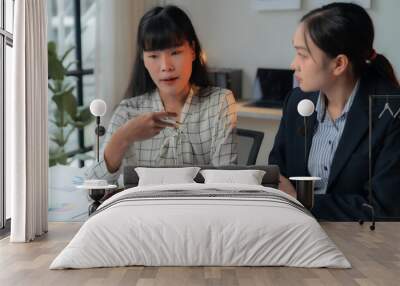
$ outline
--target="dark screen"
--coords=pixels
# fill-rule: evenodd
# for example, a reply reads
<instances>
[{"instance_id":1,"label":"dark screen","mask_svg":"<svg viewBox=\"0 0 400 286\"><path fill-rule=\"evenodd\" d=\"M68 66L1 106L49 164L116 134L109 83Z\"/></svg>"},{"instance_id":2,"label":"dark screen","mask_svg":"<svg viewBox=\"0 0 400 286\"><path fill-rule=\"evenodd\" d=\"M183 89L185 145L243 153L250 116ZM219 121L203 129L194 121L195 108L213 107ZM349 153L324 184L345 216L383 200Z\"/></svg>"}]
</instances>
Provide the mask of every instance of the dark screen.
<instances>
[{"instance_id":1,"label":"dark screen","mask_svg":"<svg viewBox=\"0 0 400 286\"><path fill-rule=\"evenodd\" d=\"M264 101L268 101L276 103L281 102L283 103L285 97L288 93L293 87L293 71L284 69L272 69L258 68L256 76L256 80L258 81L261 94L258 98Z\"/></svg>"}]
</instances>

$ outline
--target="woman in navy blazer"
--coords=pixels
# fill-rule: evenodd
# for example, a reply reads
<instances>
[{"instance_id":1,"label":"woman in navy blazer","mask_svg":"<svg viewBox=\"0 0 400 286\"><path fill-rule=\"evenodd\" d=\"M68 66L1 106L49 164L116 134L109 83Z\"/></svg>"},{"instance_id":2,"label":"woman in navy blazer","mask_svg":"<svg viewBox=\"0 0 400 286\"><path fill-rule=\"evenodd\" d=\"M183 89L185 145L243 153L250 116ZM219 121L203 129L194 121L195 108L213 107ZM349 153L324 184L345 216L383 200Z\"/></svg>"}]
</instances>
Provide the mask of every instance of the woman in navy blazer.
<instances>
[{"instance_id":1,"label":"woman in navy blazer","mask_svg":"<svg viewBox=\"0 0 400 286\"><path fill-rule=\"evenodd\" d=\"M399 85L391 65L383 55L377 54L373 48L374 30L371 18L363 8L355 4L333 3L312 11L303 17L294 35L293 43L296 50L296 55L291 66L300 85L289 94L286 100L280 125L268 163L279 165L281 172L279 189L296 197L295 189L288 178L292 176L320 176L324 178L320 184L321 194L316 195L312 212L317 218L329 220L354 220L369 218L369 212L361 206L368 201L369 163L368 149L369 95L382 94L400 94ZM378 99L372 110L373 125L372 140L372 197L376 216L382 218L395 217L400 219L400 114L397 118L388 112L381 115L385 103ZM304 120L297 112L297 104L304 99L310 99L317 107L317 111L310 117L308 129L308 162L304 163ZM390 103L395 113L399 108L399 99Z\"/></svg>"}]
</instances>

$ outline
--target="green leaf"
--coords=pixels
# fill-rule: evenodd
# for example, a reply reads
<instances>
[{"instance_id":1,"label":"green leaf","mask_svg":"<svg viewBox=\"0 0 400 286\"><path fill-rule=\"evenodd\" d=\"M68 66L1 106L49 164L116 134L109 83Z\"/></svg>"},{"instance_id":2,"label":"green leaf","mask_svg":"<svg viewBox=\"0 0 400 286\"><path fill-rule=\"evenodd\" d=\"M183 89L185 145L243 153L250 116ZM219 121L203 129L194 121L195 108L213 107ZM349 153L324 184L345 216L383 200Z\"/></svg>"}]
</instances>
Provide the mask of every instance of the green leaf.
<instances>
[{"instance_id":1,"label":"green leaf","mask_svg":"<svg viewBox=\"0 0 400 286\"><path fill-rule=\"evenodd\" d=\"M57 151L58 153L59 147L53 148L55 147L51 147L49 144L49 155L52 156L56 155Z\"/></svg>"},{"instance_id":2,"label":"green leaf","mask_svg":"<svg viewBox=\"0 0 400 286\"><path fill-rule=\"evenodd\" d=\"M72 126L70 130L68 132L65 137L65 145L66 143L67 142L68 142L70 136L76 128L74 127L76 126Z\"/></svg>"},{"instance_id":3,"label":"green leaf","mask_svg":"<svg viewBox=\"0 0 400 286\"><path fill-rule=\"evenodd\" d=\"M95 159L94 157L89 155L86 153L78 153L80 154L76 154L73 158L73 160L80 160L84 161L87 160L91 160Z\"/></svg>"},{"instance_id":4,"label":"green leaf","mask_svg":"<svg viewBox=\"0 0 400 286\"><path fill-rule=\"evenodd\" d=\"M53 149L49 150L49 166L53 166L57 164L67 165L68 163L68 157L64 149L65 148L55 148L57 149Z\"/></svg>"},{"instance_id":5,"label":"green leaf","mask_svg":"<svg viewBox=\"0 0 400 286\"><path fill-rule=\"evenodd\" d=\"M77 120L81 122L84 126L88 125L94 120L94 116L91 114L90 109L90 108L86 106L84 107L79 107L78 109L78 113Z\"/></svg>"},{"instance_id":6,"label":"green leaf","mask_svg":"<svg viewBox=\"0 0 400 286\"><path fill-rule=\"evenodd\" d=\"M55 166L56 165L56 161L55 157L49 155L49 167Z\"/></svg>"},{"instance_id":7,"label":"green leaf","mask_svg":"<svg viewBox=\"0 0 400 286\"><path fill-rule=\"evenodd\" d=\"M57 92L53 86L49 83L48 86L50 90L54 93L56 93Z\"/></svg>"},{"instance_id":8,"label":"green leaf","mask_svg":"<svg viewBox=\"0 0 400 286\"><path fill-rule=\"evenodd\" d=\"M59 146L61 146L62 142L58 139L60 138L58 138L53 135L53 136L50 137L50 140L55 143Z\"/></svg>"},{"instance_id":9,"label":"green leaf","mask_svg":"<svg viewBox=\"0 0 400 286\"><path fill-rule=\"evenodd\" d=\"M71 120L69 115L68 113L64 111L62 113L59 109L55 109L53 113L55 125L59 128L63 128L67 126Z\"/></svg>"},{"instance_id":10,"label":"green leaf","mask_svg":"<svg viewBox=\"0 0 400 286\"><path fill-rule=\"evenodd\" d=\"M65 51L61 57L57 53L57 45L53 42L48 42L48 74L49 82L48 86L51 98L55 105L55 107L52 102L50 111L54 109L52 115L54 116L49 120L56 127L54 131L52 127L50 139L52 145L59 146L49 151L49 165L52 166L56 164L68 164L68 157L64 149L65 144L67 144L70 136L75 129L76 122L80 122L80 118L77 120L77 116L82 117L80 108L78 112L77 101L73 94L74 87L69 80L65 80L67 70L74 62L65 65L64 62L68 56L74 49L74 46Z\"/></svg>"},{"instance_id":11,"label":"green leaf","mask_svg":"<svg viewBox=\"0 0 400 286\"><path fill-rule=\"evenodd\" d=\"M63 133L63 129L61 128L60 128L51 133L50 140L55 143L60 147L63 147L65 144L65 138Z\"/></svg>"},{"instance_id":12,"label":"green leaf","mask_svg":"<svg viewBox=\"0 0 400 286\"><path fill-rule=\"evenodd\" d=\"M57 157L57 163L63 165L68 165L68 157L66 153L62 153L64 154L59 154Z\"/></svg>"},{"instance_id":13,"label":"green leaf","mask_svg":"<svg viewBox=\"0 0 400 286\"><path fill-rule=\"evenodd\" d=\"M70 67L74 64L76 64L80 61L73 61L71 62L65 66L65 69L68 71Z\"/></svg>"},{"instance_id":14,"label":"green leaf","mask_svg":"<svg viewBox=\"0 0 400 286\"><path fill-rule=\"evenodd\" d=\"M51 41L49 42L48 43L48 49L49 53L56 54L56 43L52 41Z\"/></svg>"},{"instance_id":15,"label":"green leaf","mask_svg":"<svg viewBox=\"0 0 400 286\"><path fill-rule=\"evenodd\" d=\"M73 124L76 128L81 129L85 126L84 125L83 123L79 121L75 121L74 123L73 121Z\"/></svg>"},{"instance_id":16,"label":"green leaf","mask_svg":"<svg viewBox=\"0 0 400 286\"><path fill-rule=\"evenodd\" d=\"M64 111L64 110L74 119L76 118L77 108L77 104L75 96L72 93L73 87L68 90L64 92L55 94L53 97L54 102L56 103L57 107L60 111Z\"/></svg>"},{"instance_id":17,"label":"green leaf","mask_svg":"<svg viewBox=\"0 0 400 286\"><path fill-rule=\"evenodd\" d=\"M65 70L62 63L59 59L57 55L57 51L56 44L53 42L49 42L48 45L48 75L49 79L60 80L64 80Z\"/></svg>"},{"instance_id":18,"label":"green leaf","mask_svg":"<svg viewBox=\"0 0 400 286\"><path fill-rule=\"evenodd\" d=\"M54 83L54 87L57 93L59 93L63 91L63 80L55 80Z\"/></svg>"},{"instance_id":19,"label":"green leaf","mask_svg":"<svg viewBox=\"0 0 400 286\"><path fill-rule=\"evenodd\" d=\"M66 50L63 56L62 56L60 61L63 63L66 58L71 51L74 50L74 47L70 47L70 48Z\"/></svg>"}]
</instances>

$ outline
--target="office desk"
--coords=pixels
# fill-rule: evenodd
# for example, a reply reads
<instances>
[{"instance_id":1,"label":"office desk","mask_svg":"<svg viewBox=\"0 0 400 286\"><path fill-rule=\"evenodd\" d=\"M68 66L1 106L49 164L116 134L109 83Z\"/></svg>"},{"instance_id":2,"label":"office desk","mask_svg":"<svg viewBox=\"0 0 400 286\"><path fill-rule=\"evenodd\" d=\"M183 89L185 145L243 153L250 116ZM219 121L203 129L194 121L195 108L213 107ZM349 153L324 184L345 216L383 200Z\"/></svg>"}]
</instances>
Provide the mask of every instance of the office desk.
<instances>
[{"instance_id":1,"label":"office desk","mask_svg":"<svg viewBox=\"0 0 400 286\"><path fill-rule=\"evenodd\" d=\"M237 106L238 108L238 128L248 129L253 130L264 132L264 139L259 152L257 159L257 164L266 164L267 162L268 156L272 148L275 137L279 127L280 120L282 116L282 110L280 109L253 107L246 106L247 102L238 102Z\"/></svg>"},{"instance_id":2,"label":"office desk","mask_svg":"<svg viewBox=\"0 0 400 286\"><path fill-rule=\"evenodd\" d=\"M272 120L277 121L279 122L282 116L282 109L272 108L266 108L260 107L248 106L246 105L250 102L247 101L237 102L238 112L238 116L241 117L245 118L249 118Z\"/></svg>"}]
</instances>

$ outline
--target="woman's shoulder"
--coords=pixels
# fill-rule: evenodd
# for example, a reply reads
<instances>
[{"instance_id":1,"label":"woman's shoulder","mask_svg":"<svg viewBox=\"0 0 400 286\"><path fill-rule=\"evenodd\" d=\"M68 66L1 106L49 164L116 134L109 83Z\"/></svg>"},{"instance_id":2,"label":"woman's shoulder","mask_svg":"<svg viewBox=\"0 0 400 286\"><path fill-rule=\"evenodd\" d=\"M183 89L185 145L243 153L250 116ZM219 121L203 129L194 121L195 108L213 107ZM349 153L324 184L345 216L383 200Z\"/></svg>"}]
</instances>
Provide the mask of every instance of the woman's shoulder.
<instances>
[{"instance_id":1,"label":"woman's shoulder","mask_svg":"<svg viewBox=\"0 0 400 286\"><path fill-rule=\"evenodd\" d=\"M216 98L224 98L228 96L233 96L233 94L231 90L219 87L213 86L208 86L204 87L195 87L199 90L198 91L197 93L199 97L208 97L210 96Z\"/></svg>"},{"instance_id":2,"label":"woman's shoulder","mask_svg":"<svg viewBox=\"0 0 400 286\"><path fill-rule=\"evenodd\" d=\"M229 90L224 88L211 86L205 87L199 87L197 91L195 96L196 100L194 102L192 99L192 103L200 105L200 108L206 110L211 108L215 108L216 113L221 111L221 110L229 107L235 105L235 99L233 93Z\"/></svg>"}]
</instances>

